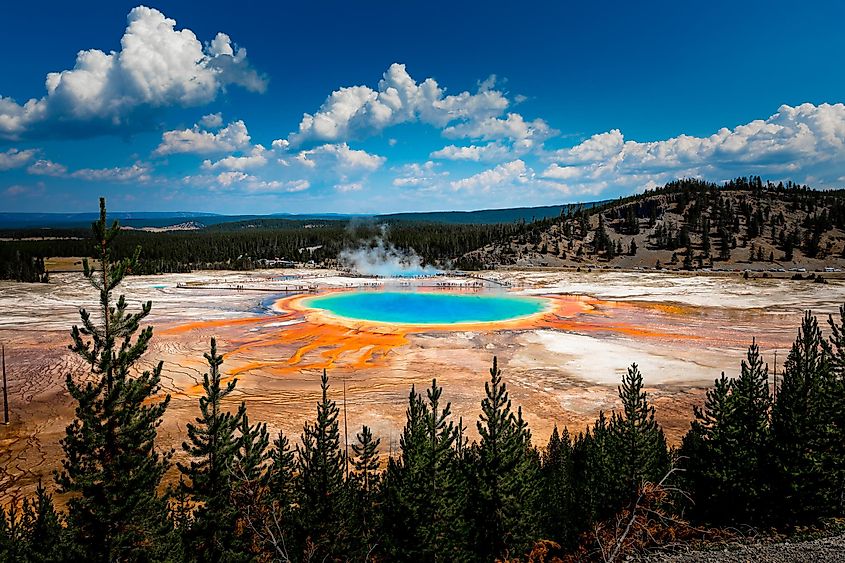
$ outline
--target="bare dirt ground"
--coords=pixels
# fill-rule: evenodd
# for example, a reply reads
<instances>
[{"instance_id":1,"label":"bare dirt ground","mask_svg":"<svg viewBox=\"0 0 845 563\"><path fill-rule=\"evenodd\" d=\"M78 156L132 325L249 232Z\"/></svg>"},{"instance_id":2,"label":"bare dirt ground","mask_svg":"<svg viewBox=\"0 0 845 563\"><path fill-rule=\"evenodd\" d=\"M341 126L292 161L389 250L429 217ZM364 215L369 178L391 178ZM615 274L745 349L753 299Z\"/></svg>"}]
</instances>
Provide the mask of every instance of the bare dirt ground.
<instances>
[{"instance_id":1,"label":"bare dirt ground","mask_svg":"<svg viewBox=\"0 0 845 563\"><path fill-rule=\"evenodd\" d=\"M280 290L295 285L320 291L365 284L380 285L383 281L344 277L331 270L291 270L248 273L209 272L129 278L122 289L133 304L153 300L154 341L145 359L145 368L164 360L164 391L173 397L160 432L160 447L180 450L186 423L194 420L209 338L215 335L225 356L224 371L240 379L229 408L245 400L252 421L266 421L274 434L280 429L296 440L305 421L313 417L322 367L330 372L333 398L342 403L344 382L350 441L365 422L382 438L382 454L396 452L410 386L427 387L435 376L472 439L492 356L498 355L514 404L522 406L537 444L543 445L555 424L580 432L601 411L617 407L616 387L627 366L637 361L670 441L677 442L688 427L692 405L700 403L705 389L722 372L737 374L745 349L755 335L771 368L781 368L805 308L826 315L845 301L845 282L834 280L825 285L776 279L742 280L740 276L698 276L632 271L494 271L484 276L512 286L507 291L545 296L555 302L555 313L517 326L460 329L399 330L389 327L337 326L313 315L287 307ZM52 275L50 285L0 282L0 339L6 347L11 425L0 427L0 491L5 502L18 493L30 494L40 478L49 485L62 456L59 441L73 415L73 405L65 389L65 376L85 377L85 370L67 349L70 327L78 321L78 306L93 307L96 296L78 273ZM450 285L455 291L478 280L441 278L413 283Z\"/></svg>"}]
</instances>

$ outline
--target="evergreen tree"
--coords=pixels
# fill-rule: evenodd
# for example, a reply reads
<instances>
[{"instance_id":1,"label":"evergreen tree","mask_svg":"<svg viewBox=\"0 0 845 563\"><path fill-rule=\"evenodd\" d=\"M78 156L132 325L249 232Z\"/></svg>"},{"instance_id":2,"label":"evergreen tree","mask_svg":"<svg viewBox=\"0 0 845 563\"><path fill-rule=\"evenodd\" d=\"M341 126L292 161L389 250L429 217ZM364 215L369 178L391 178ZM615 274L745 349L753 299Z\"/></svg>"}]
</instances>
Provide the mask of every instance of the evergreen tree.
<instances>
[{"instance_id":1,"label":"evergreen tree","mask_svg":"<svg viewBox=\"0 0 845 563\"><path fill-rule=\"evenodd\" d=\"M235 388L237 380L233 379L223 386L220 368L224 358L217 353L216 339L212 338L209 352L204 354L210 370L203 377L204 396L199 399L200 416L187 425L188 442L182 443L182 448L191 458L188 464L177 463L178 469L186 479L181 482L182 488L197 505L187 535L187 552L200 561L214 562L236 558L234 553L237 515L231 501L232 469L240 443L235 432L245 417L245 408L243 403L235 415L223 409L223 401Z\"/></svg>"},{"instance_id":2,"label":"evergreen tree","mask_svg":"<svg viewBox=\"0 0 845 563\"><path fill-rule=\"evenodd\" d=\"M378 450L380 443L380 439L374 439L370 428L364 424L360 433L356 434L356 442L352 446L355 457L353 464L357 497L355 502L356 524L356 541L361 544L360 550L364 556L372 551L377 542L378 511L377 496L379 481L379 457Z\"/></svg>"},{"instance_id":3,"label":"evergreen tree","mask_svg":"<svg viewBox=\"0 0 845 563\"><path fill-rule=\"evenodd\" d=\"M692 516L699 520L714 524L734 524L759 525L765 522L765 503L767 492L766 460L770 445L769 414L771 405L767 370L761 359L756 343L752 343L737 379L727 379L724 374L707 393L704 408L694 409L695 419L683 440L680 453L686 471L685 480L694 503L691 509Z\"/></svg>"},{"instance_id":4,"label":"evergreen tree","mask_svg":"<svg viewBox=\"0 0 845 563\"><path fill-rule=\"evenodd\" d=\"M579 507L574 513L575 527L578 531L589 529L593 522L606 519L619 510L623 502L623 491L620 491L620 481L618 469L621 463L620 454L609 427L608 420L604 412L600 411L599 415L593 426L577 437L573 445L573 479L574 497L578 499Z\"/></svg>"},{"instance_id":5,"label":"evergreen tree","mask_svg":"<svg viewBox=\"0 0 845 563\"><path fill-rule=\"evenodd\" d=\"M321 379L321 399L317 404L317 418L314 423L306 422L301 437L301 445L297 445L298 459L298 486L300 513L303 532L312 543L320 557L341 557L349 539L345 518L346 512L345 486L343 478L345 461L340 445L338 419L339 411L335 401L328 399L329 380L324 369Z\"/></svg>"},{"instance_id":6,"label":"evergreen tree","mask_svg":"<svg viewBox=\"0 0 845 563\"><path fill-rule=\"evenodd\" d=\"M267 487L269 475L267 471L269 437L265 423L250 425L249 418L245 412L240 419L238 445L232 470L232 504L237 512L236 539L231 545L232 560L251 560L253 552L259 550L264 542L264 525L261 520L262 512L269 502Z\"/></svg>"},{"instance_id":7,"label":"evergreen tree","mask_svg":"<svg viewBox=\"0 0 845 563\"><path fill-rule=\"evenodd\" d=\"M20 521L16 524L12 523L12 528L18 532L12 534L12 538L18 545L9 552L4 554L1 540L0 544L0 560L17 561L29 563L43 563L67 561L69 557L66 544L65 532L62 518L56 510L51 496L39 480L34 498L24 500L20 514ZM11 513L11 518L15 519L15 514Z\"/></svg>"},{"instance_id":8,"label":"evergreen tree","mask_svg":"<svg viewBox=\"0 0 845 563\"><path fill-rule=\"evenodd\" d=\"M635 498L641 485L646 481L658 482L669 469L669 459L665 436L654 418L655 412L654 407L649 403L647 394L643 389L643 378L636 364L632 364L623 378L622 384L618 389L622 405L622 413L614 413L610 425L610 430L618 446L621 457L621 464L618 469L627 498L623 502Z\"/></svg>"},{"instance_id":9,"label":"evergreen tree","mask_svg":"<svg viewBox=\"0 0 845 563\"><path fill-rule=\"evenodd\" d=\"M556 424L541 459L542 491L542 528L545 534L543 537L551 539L566 547L574 547L573 543L576 538L576 531L574 523L574 513L576 509L573 493L573 447L567 428L559 432Z\"/></svg>"},{"instance_id":10,"label":"evergreen tree","mask_svg":"<svg viewBox=\"0 0 845 563\"><path fill-rule=\"evenodd\" d=\"M269 494L271 499L275 504L275 509L283 523L288 524L293 517L293 513L296 496L296 480L295 473L296 467L295 452L291 447L289 440L280 429L278 436L273 442L270 454L270 463L268 479Z\"/></svg>"},{"instance_id":11,"label":"evergreen tree","mask_svg":"<svg viewBox=\"0 0 845 563\"><path fill-rule=\"evenodd\" d=\"M722 462L733 470L733 493L723 500L732 507L732 519L735 523L761 523L764 516L763 501L766 497L766 455L770 448L770 420L771 400L768 377L768 368L763 362L757 343L753 341L742 364L739 377L731 382L730 406L727 431L731 440L731 447L721 455Z\"/></svg>"},{"instance_id":12,"label":"evergreen tree","mask_svg":"<svg viewBox=\"0 0 845 563\"><path fill-rule=\"evenodd\" d=\"M425 508L428 504L422 475L424 467L422 461L426 436L426 407L413 385L409 393L406 420L400 439L400 458L389 460L384 482L384 521L387 545L386 550L392 559L406 561L420 561L433 560L433 550L437 547L423 543L419 527L426 513Z\"/></svg>"},{"instance_id":13,"label":"evergreen tree","mask_svg":"<svg viewBox=\"0 0 845 563\"><path fill-rule=\"evenodd\" d=\"M825 412L830 379L830 367L822 346L822 338L816 318L808 312L804 318L796 340L785 363L783 378L772 410L773 466L772 512L776 523L788 524L810 520L830 512L831 500L828 496L833 484L829 481L835 477L828 472L827 423L830 413Z\"/></svg>"},{"instance_id":14,"label":"evergreen tree","mask_svg":"<svg viewBox=\"0 0 845 563\"><path fill-rule=\"evenodd\" d=\"M440 553L447 559L459 558L457 551L463 549L461 518L463 495L458 489L459 474L457 470L455 446L458 439L458 428L449 420L451 408L449 403L441 407L442 388L433 380L426 394L427 402L412 388L406 413L406 424L400 439L401 460L391 465L387 476L386 519L396 517L390 532L390 552L394 558L413 561L435 561Z\"/></svg>"},{"instance_id":15,"label":"evergreen tree","mask_svg":"<svg viewBox=\"0 0 845 563\"><path fill-rule=\"evenodd\" d=\"M485 383L485 397L482 401L482 411L477 426L480 437L478 448L478 474L477 493L479 497L478 523L476 527L476 553L487 560L510 555L520 555L530 549L539 532L539 518L537 507L539 460L531 445L531 437L520 408L514 414L506 385L502 381L501 372L494 357L489 382Z\"/></svg>"},{"instance_id":16,"label":"evergreen tree","mask_svg":"<svg viewBox=\"0 0 845 563\"><path fill-rule=\"evenodd\" d=\"M831 480L833 484L832 499L834 503L836 512L841 514L845 508L845 306L840 306L836 322L833 315L829 315L828 322L831 332L828 341L824 342L825 351L829 359L831 371L830 389L825 410L830 414L831 422L828 435L827 446L831 462Z\"/></svg>"},{"instance_id":17,"label":"evergreen tree","mask_svg":"<svg viewBox=\"0 0 845 563\"><path fill-rule=\"evenodd\" d=\"M84 261L84 275L99 293L100 320L96 322L88 311L80 309L82 327L73 326L71 350L91 366L93 381L77 384L69 374L65 383L76 404L75 419L68 427L61 443L65 456L55 477L61 493L71 495L68 504L68 523L81 557L89 561L157 559L166 548L166 505L157 492L172 452L160 455L154 448L157 429L171 397L159 397L162 363L150 371L132 375L133 367L146 351L152 335L152 327L146 327L132 340L151 308L151 302L145 303L139 313L129 313L124 295L114 303L111 295L137 262L139 249L129 258L112 263L112 243L120 231L118 224L107 226L105 200L100 199L100 219L93 224L96 257L99 261L99 271L95 272Z\"/></svg>"}]
</instances>

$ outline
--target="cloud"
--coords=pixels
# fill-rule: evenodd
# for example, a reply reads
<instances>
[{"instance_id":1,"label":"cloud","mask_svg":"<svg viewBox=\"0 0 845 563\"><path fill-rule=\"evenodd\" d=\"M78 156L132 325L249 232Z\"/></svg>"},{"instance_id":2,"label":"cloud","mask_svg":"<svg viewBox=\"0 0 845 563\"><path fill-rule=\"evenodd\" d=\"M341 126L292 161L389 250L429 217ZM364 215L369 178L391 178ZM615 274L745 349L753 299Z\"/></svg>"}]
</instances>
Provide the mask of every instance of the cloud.
<instances>
[{"instance_id":1,"label":"cloud","mask_svg":"<svg viewBox=\"0 0 845 563\"><path fill-rule=\"evenodd\" d=\"M194 154L204 154L230 152L242 149L249 146L250 138L247 128L242 119L229 124L215 133L202 129L199 124L190 129L167 131L163 133L161 142L152 154L160 156L183 153Z\"/></svg>"},{"instance_id":2,"label":"cloud","mask_svg":"<svg viewBox=\"0 0 845 563\"><path fill-rule=\"evenodd\" d=\"M510 148L500 143L490 143L482 146L474 145L464 146L448 145L430 154L430 158L450 160L456 160L479 162L487 162L507 159L513 154Z\"/></svg>"},{"instance_id":3,"label":"cloud","mask_svg":"<svg viewBox=\"0 0 845 563\"><path fill-rule=\"evenodd\" d=\"M547 180L560 182L566 187L581 190L599 190L610 186L638 189L645 185L661 184L677 177L701 177L719 182L739 175L757 174L773 179L792 179L824 187L834 185L845 172L845 104L814 104L806 103L794 107L783 104L775 114L764 120L755 120L732 129L724 128L705 138L684 135L653 142L626 141L619 130L598 134L571 148L552 152L547 158L552 162L540 175Z\"/></svg>"},{"instance_id":4,"label":"cloud","mask_svg":"<svg viewBox=\"0 0 845 563\"><path fill-rule=\"evenodd\" d=\"M31 149L19 150L15 148L12 148L0 153L0 171L22 167L32 160L39 150L35 149Z\"/></svg>"},{"instance_id":5,"label":"cloud","mask_svg":"<svg viewBox=\"0 0 845 563\"><path fill-rule=\"evenodd\" d=\"M295 146L308 143L329 142L341 142L356 138L377 134L389 127L402 123L419 121L441 128L455 121L481 120L487 117L500 115L508 106L508 101L502 92L490 89L480 90L476 93L462 92L456 95L447 95L434 79L428 78L418 84L408 73L404 64L393 63L386 71L375 90L367 86L356 86L341 88L333 92L314 114L304 114L297 132L289 134L288 141Z\"/></svg>"},{"instance_id":6,"label":"cloud","mask_svg":"<svg viewBox=\"0 0 845 563\"><path fill-rule=\"evenodd\" d=\"M78 170L70 174L70 177L93 181L111 181L115 182L138 181L149 181L151 178L150 174L151 170L147 165L140 163L136 163L128 167L116 167L95 169L89 168Z\"/></svg>"},{"instance_id":7,"label":"cloud","mask_svg":"<svg viewBox=\"0 0 845 563\"><path fill-rule=\"evenodd\" d=\"M205 160L202 165L203 169L214 170L216 169L243 170L259 168L267 164L268 160L265 155L267 151L262 145L259 144L254 146L248 155L240 156L231 155L214 162L210 160Z\"/></svg>"},{"instance_id":8,"label":"cloud","mask_svg":"<svg viewBox=\"0 0 845 563\"><path fill-rule=\"evenodd\" d=\"M31 190L27 187L22 185L12 185L5 189L3 193L8 196L13 197L26 194Z\"/></svg>"},{"instance_id":9,"label":"cloud","mask_svg":"<svg viewBox=\"0 0 845 563\"><path fill-rule=\"evenodd\" d=\"M363 184L360 182L355 182L351 183L344 183L336 185L335 188L338 192L345 193L359 191L363 190Z\"/></svg>"},{"instance_id":10,"label":"cloud","mask_svg":"<svg viewBox=\"0 0 845 563\"><path fill-rule=\"evenodd\" d=\"M27 168L28 174L38 175L58 177L67 175L67 167L61 164L45 159L39 159Z\"/></svg>"},{"instance_id":11,"label":"cloud","mask_svg":"<svg viewBox=\"0 0 845 563\"><path fill-rule=\"evenodd\" d=\"M200 120L198 124L202 127L206 129L215 129L221 127L223 123L222 112L216 112L218 113L208 114L203 116Z\"/></svg>"},{"instance_id":12,"label":"cloud","mask_svg":"<svg viewBox=\"0 0 845 563\"><path fill-rule=\"evenodd\" d=\"M482 141L491 141L487 144L463 146L449 145L430 154L430 158L484 162L489 162L509 160L522 156L532 151L542 148L544 142L559 133L541 119L527 121L518 113L508 113L505 118L489 117L479 120L465 122L450 126L443 130L443 135L448 138L465 138Z\"/></svg>"},{"instance_id":13,"label":"cloud","mask_svg":"<svg viewBox=\"0 0 845 563\"><path fill-rule=\"evenodd\" d=\"M495 167L481 172L469 177L451 182L451 185L454 190L475 190L488 191L493 187L509 186L527 183L533 178L534 174L533 170L527 167L524 161L519 159L498 165Z\"/></svg>"},{"instance_id":14,"label":"cloud","mask_svg":"<svg viewBox=\"0 0 845 563\"><path fill-rule=\"evenodd\" d=\"M236 191L247 194L294 193L308 190L311 185L309 181L304 179L288 180L271 180L263 179L241 171L227 171L214 175L185 176L182 180L183 185L204 187L214 191Z\"/></svg>"},{"instance_id":15,"label":"cloud","mask_svg":"<svg viewBox=\"0 0 845 563\"><path fill-rule=\"evenodd\" d=\"M373 172L382 166L386 160L384 156L375 155L362 150L351 149L345 142L338 144L327 144L299 152L293 159L296 163L312 169L331 167L339 172ZM288 160L282 158L283 164L289 164Z\"/></svg>"},{"instance_id":16,"label":"cloud","mask_svg":"<svg viewBox=\"0 0 845 563\"><path fill-rule=\"evenodd\" d=\"M470 121L447 127L443 131L443 135L448 138L470 138L488 141L501 140L509 140L522 143L531 146L542 142L558 133L553 129L542 119L536 119L532 121L526 121L519 113L508 113L505 119L491 116L480 120Z\"/></svg>"},{"instance_id":17,"label":"cloud","mask_svg":"<svg viewBox=\"0 0 845 563\"><path fill-rule=\"evenodd\" d=\"M50 73L46 77L46 95L20 104L10 98L0 96L0 136L9 139L50 136L89 136L105 132L123 131L152 126L149 110L175 105L186 107L209 103L229 85L235 84L252 91L263 92L267 81L248 65L246 49L235 47L226 34L220 33L205 47L190 29L176 29L176 22L155 9L139 6L129 12L120 50L107 53L97 49L82 50L78 53L73 69Z\"/></svg>"},{"instance_id":18,"label":"cloud","mask_svg":"<svg viewBox=\"0 0 845 563\"><path fill-rule=\"evenodd\" d=\"M403 166L398 169L400 176L395 177L392 182L393 186L401 187L412 186L410 187L424 186L431 187L440 183L441 180L449 175L449 171L438 171L439 167L437 163L429 160L422 164L416 163L410 163Z\"/></svg>"},{"instance_id":19,"label":"cloud","mask_svg":"<svg viewBox=\"0 0 845 563\"><path fill-rule=\"evenodd\" d=\"M139 181L149 181L151 169L147 164L136 163L128 167L94 168L85 168L70 172L65 165L44 159L39 159L27 168L28 173L34 175L68 178L73 178L91 181L101 181L124 182L132 180Z\"/></svg>"}]
</instances>

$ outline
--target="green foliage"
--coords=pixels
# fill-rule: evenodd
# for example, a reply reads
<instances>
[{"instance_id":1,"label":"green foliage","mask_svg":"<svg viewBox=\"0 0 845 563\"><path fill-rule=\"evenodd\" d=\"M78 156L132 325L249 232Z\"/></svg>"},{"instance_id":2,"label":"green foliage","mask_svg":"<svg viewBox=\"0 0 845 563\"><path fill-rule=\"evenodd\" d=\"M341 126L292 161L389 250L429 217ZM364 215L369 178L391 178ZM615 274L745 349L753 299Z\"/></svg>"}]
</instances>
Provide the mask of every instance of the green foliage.
<instances>
[{"instance_id":1,"label":"green foliage","mask_svg":"<svg viewBox=\"0 0 845 563\"><path fill-rule=\"evenodd\" d=\"M573 445L568 431L565 427L561 433L556 425L541 458L542 491L541 495L546 509L541 512L543 537L555 541L562 546L573 548L577 532L575 512L578 508L574 494Z\"/></svg>"},{"instance_id":2,"label":"green foliage","mask_svg":"<svg viewBox=\"0 0 845 563\"><path fill-rule=\"evenodd\" d=\"M246 418L245 408L243 403L235 415L223 409L223 400L234 391L237 382L234 378L223 386L220 369L223 359L217 352L216 339L212 338L209 352L204 355L210 369L203 377L203 389L206 394L199 399L200 416L192 423L187 424L188 442L182 443L182 448L190 458L188 465L177 463L178 469L186 479L181 482L182 490L198 505L192 514L188 529L183 532L187 547L187 552L198 561L219 561L243 558L243 553L238 554L238 543L236 529L238 515L230 500L232 484L232 472L241 442L236 432Z\"/></svg>"},{"instance_id":3,"label":"green foliage","mask_svg":"<svg viewBox=\"0 0 845 563\"><path fill-rule=\"evenodd\" d=\"M688 434L684 437L680 451L683 466L686 470L685 481L696 502L691 508L691 514L698 520L711 523L758 524L766 521L766 500L768 492L766 486L767 458L771 443L769 415L772 402L769 390L768 371L762 360L757 343L752 343L742 364L739 378L732 379L722 376L707 393L704 408L694 408L695 419Z\"/></svg>"},{"instance_id":4,"label":"green foliage","mask_svg":"<svg viewBox=\"0 0 845 563\"><path fill-rule=\"evenodd\" d=\"M328 398L329 379L324 369L321 378L321 398L317 405L317 417L314 423L306 422L301 437L301 445L297 445L298 461L298 489L302 531L313 545L320 557L341 557L350 539L346 519L348 502L344 480L345 459L340 444L338 421L339 411L335 402Z\"/></svg>"},{"instance_id":5,"label":"green foliage","mask_svg":"<svg viewBox=\"0 0 845 563\"><path fill-rule=\"evenodd\" d=\"M632 500L644 482L658 482L669 469L669 459L665 436L656 421L654 407L649 403L647 394L643 389L643 377L636 364L632 364L623 378L622 384L618 390L622 405L622 411L613 415L610 424L610 431L617 446L620 457L616 472L621 478L621 487Z\"/></svg>"},{"instance_id":6,"label":"green foliage","mask_svg":"<svg viewBox=\"0 0 845 563\"><path fill-rule=\"evenodd\" d=\"M523 419L521 407L513 412L506 384L502 380L501 372L494 357L489 381L485 383L485 396L481 404L482 412L476 426L481 440L478 445L477 480L474 491L478 496L477 505L478 509L474 541L475 552L485 560L528 551L541 530L537 508L540 475L538 455L531 445L531 435L526 423Z\"/></svg>"},{"instance_id":7,"label":"green foliage","mask_svg":"<svg viewBox=\"0 0 845 563\"><path fill-rule=\"evenodd\" d=\"M462 547L461 527L458 521L464 495L459 489L459 476L456 469L458 430L450 419L452 405L441 406L442 389L433 379L424 399L412 386L406 413L406 423L400 440L401 456L396 462L390 464L385 478L385 522L389 538L389 552L395 559L411 561L434 561L437 553L448 554L455 558Z\"/></svg>"},{"instance_id":8,"label":"green foliage","mask_svg":"<svg viewBox=\"0 0 845 563\"><path fill-rule=\"evenodd\" d=\"M128 313L126 300L122 294L114 304L111 295L137 261L139 250L131 257L112 263L112 243L120 231L116 221L110 228L106 222L105 202L101 199L100 219L93 224L95 254L101 265L99 271L92 271L85 262L85 274L99 294L100 309L98 322L84 309L79 310L83 326L73 326L71 350L90 365L93 378L77 383L68 375L66 383L71 396L77 403L74 420L67 428L65 437L61 442L64 453L61 470L55 476L60 492L68 494L68 525L81 556L90 561L131 560L150 556L150 545L166 549L166 506L156 491L169 464L171 453L159 454L155 448L156 432L171 397L158 397L162 364L136 375L132 369L147 349L152 333L152 327L146 327L132 340L152 306L148 301L138 313Z\"/></svg>"},{"instance_id":9,"label":"green foliage","mask_svg":"<svg viewBox=\"0 0 845 563\"><path fill-rule=\"evenodd\" d=\"M784 374L772 412L772 437L773 510L775 521L784 523L801 522L829 513L831 489L836 485L830 481L834 476L828 470L830 452L829 447L829 423L833 413L829 412L830 399L835 392L830 364L822 346L823 342L817 319L808 312L805 316L795 342L784 365Z\"/></svg>"}]
</instances>

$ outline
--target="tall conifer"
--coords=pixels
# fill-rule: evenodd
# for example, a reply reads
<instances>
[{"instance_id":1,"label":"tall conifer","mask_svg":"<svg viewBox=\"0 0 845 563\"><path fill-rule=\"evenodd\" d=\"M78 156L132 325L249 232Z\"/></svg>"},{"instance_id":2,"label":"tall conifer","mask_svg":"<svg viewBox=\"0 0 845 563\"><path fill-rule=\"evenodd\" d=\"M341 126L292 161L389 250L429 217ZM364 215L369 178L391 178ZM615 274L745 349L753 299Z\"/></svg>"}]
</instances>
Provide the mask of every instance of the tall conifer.
<instances>
[{"instance_id":1,"label":"tall conifer","mask_svg":"<svg viewBox=\"0 0 845 563\"><path fill-rule=\"evenodd\" d=\"M485 559L493 559L508 556L519 556L529 549L537 537L539 526L536 502L538 492L539 462L531 447L531 437L520 408L514 414L506 385L494 357L489 381L485 383L485 397L482 401L482 412L476 426L480 435L477 490L479 497L479 508L476 545L477 552Z\"/></svg>"},{"instance_id":2,"label":"tall conifer","mask_svg":"<svg viewBox=\"0 0 845 563\"><path fill-rule=\"evenodd\" d=\"M342 557L344 547L349 540L345 518L347 508L344 479L344 454L340 447L338 420L339 411L335 401L328 399L329 380L324 369L321 379L321 398L317 405L317 418L314 423L306 422L301 437L301 445L297 445L298 457L298 478L301 519L304 531L310 539L320 557Z\"/></svg>"},{"instance_id":3,"label":"tall conifer","mask_svg":"<svg viewBox=\"0 0 845 563\"><path fill-rule=\"evenodd\" d=\"M106 221L105 199L100 199L100 219L93 224L95 242L94 253L99 269L94 272L84 261L84 274L99 294L99 313L97 321L86 309L80 309L81 327L73 326L71 350L82 358L91 369L92 378L77 383L69 374L65 383L77 405L74 419L61 443L64 453L62 468L55 476L60 492L68 494L68 523L83 557L89 561L155 559L157 550L165 550L166 506L156 491L169 464L171 453L159 454L155 448L156 432L170 399L159 395L162 364L158 363L151 371L138 372L133 368L146 351L152 336L152 326L139 330L141 322L150 313L151 303L146 302L138 313L130 313L124 295L113 301L113 293L137 262L140 248L131 257L116 262L113 258L113 243L120 230L116 221L110 228Z\"/></svg>"},{"instance_id":4,"label":"tall conifer","mask_svg":"<svg viewBox=\"0 0 845 563\"><path fill-rule=\"evenodd\" d=\"M212 337L209 352L204 354L210 370L202 376L205 395L199 398L200 416L187 425L188 442L182 443L182 449L191 457L188 464L177 463L177 467L186 478L180 484L198 506L194 512L188 535L188 553L199 560L213 562L231 558L236 529L237 515L231 501L232 470L239 444L236 431L245 416L243 403L235 414L224 410L223 401L235 388L237 380L233 379L223 386L220 370L223 359L217 352L216 340Z\"/></svg>"}]
</instances>

